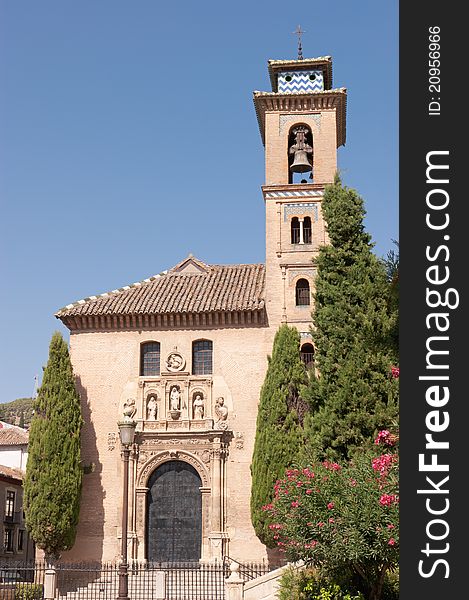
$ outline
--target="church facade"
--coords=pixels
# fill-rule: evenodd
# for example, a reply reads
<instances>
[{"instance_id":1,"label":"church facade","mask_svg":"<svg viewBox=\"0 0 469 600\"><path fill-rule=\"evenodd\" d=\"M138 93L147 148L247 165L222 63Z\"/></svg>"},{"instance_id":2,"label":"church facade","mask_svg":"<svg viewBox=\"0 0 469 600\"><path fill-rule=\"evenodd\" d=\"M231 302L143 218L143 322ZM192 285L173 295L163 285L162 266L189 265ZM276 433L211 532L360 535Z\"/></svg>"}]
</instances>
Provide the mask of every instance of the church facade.
<instances>
[{"instance_id":1,"label":"church facade","mask_svg":"<svg viewBox=\"0 0 469 600\"><path fill-rule=\"evenodd\" d=\"M346 89L332 89L332 57L268 61L272 92L254 92L254 103L265 152L266 176L262 189L266 212L266 264L209 265L191 255L163 273L113 291L75 302L55 313L70 331L70 353L83 408L82 455L85 471L76 545L63 559L113 560L121 554L122 464L117 423L122 417L124 405L131 403L136 409L137 432L130 459L128 558L161 562L220 559L227 555L240 561L267 558L267 552L256 536L250 521L250 469L256 426L257 406L275 333L283 322L298 327L301 339L300 354L307 365L313 362L314 344L310 331L315 272L314 259L321 245L329 242L320 206L325 185L332 182L337 168L337 148L345 143Z\"/></svg>"}]
</instances>

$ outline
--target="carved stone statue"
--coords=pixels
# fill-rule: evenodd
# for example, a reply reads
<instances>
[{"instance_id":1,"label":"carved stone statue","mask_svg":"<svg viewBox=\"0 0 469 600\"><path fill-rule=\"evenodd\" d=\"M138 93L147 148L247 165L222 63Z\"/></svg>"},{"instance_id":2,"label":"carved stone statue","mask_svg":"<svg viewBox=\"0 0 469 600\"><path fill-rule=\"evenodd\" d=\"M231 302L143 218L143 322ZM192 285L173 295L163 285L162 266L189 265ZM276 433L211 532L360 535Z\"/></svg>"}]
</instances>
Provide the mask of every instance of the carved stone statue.
<instances>
[{"instance_id":1,"label":"carved stone statue","mask_svg":"<svg viewBox=\"0 0 469 600\"><path fill-rule=\"evenodd\" d=\"M135 404L135 399L128 399L124 402L123 409L124 420L132 420L135 415L137 411Z\"/></svg>"},{"instance_id":2,"label":"carved stone statue","mask_svg":"<svg viewBox=\"0 0 469 600\"><path fill-rule=\"evenodd\" d=\"M204 401L201 395L197 394L193 402L194 419L203 419L204 417Z\"/></svg>"},{"instance_id":3,"label":"carved stone statue","mask_svg":"<svg viewBox=\"0 0 469 600\"><path fill-rule=\"evenodd\" d=\"M154 396L150 396L150 397L147 403L147 419L150 420L156 420L157 410L157 404L156 400Z\"/></svg>"},{"instance_id":4,"label":"carved stone statue","mask_svg":"<svg viewBox=\"0 0 469 600\"><path fill-rule=\"evenodd\" d=\"M216 427L220 429L226 429L228 425L227 423L228 409L225 405L223 396L216 399L215 409L215 413L219 419L216 423Z\"/></svg>"},{"instance_id":5,"label":"carved stone statue","mask_svg":"<svg viewBox=\"0 0 469 600\"><path fill-rule=\"evenodd\" d=\"M179 411L180 409L180 392L178 387L177 386L173 386L170 393L170 410L173 411Z\"/></svg>"}]
</instances>

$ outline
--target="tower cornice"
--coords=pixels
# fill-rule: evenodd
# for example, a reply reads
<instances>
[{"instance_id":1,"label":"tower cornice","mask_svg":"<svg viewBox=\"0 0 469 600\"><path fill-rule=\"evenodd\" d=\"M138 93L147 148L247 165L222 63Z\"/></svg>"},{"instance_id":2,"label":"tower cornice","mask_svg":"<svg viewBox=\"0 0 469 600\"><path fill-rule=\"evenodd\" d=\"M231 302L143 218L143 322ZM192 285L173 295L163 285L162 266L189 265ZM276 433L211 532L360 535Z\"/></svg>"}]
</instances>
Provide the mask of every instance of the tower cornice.
<instances>
[{"instance_id":1,"label":"tower cornice","mask_svg":"<svg viewBox=\"0 0 469 600\"><path fill-rule=\"evenodd\" d=\"M295 201L293 200L297 199L305 200L310 199L316 201L322 198L325 186L324 184L309 183L307 184L288 184L264 185L261 187L265 202L267 200Z\"/></svg>"},{"instance_id":2,"label":"tower cornice","mask_svg":"<svg viewBox=\"0 0 469 600\"><path fill-rule=\"evenodd\" d=\"M337 147L345 145L346 137L346 108L347 92L346 88L339 88L339 89L302 93L285 93L253 91L253 99L262 140L265 146L265 114L269 111L289 113L308 113L316 111L332 110L336 110L337 114L337 119L336 142Z\"/></svg>"}]
</instances>

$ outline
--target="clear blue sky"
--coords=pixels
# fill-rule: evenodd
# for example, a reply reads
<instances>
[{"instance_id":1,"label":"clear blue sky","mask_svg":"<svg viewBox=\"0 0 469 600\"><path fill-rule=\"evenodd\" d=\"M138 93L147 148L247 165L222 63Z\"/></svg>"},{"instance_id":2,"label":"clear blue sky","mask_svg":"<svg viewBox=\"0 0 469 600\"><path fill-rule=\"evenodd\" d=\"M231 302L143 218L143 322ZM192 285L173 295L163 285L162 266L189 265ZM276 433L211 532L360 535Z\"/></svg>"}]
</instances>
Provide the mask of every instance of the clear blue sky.
<instances>
[{"instance_id":1,"label":"clear blue sky","mask_svg":"<svg viewBox=\"0 0 469 600\"><path fill-rule=\"evenodd\" d=\"M333 55L334 87L348 88L347 143L338 153L344 183L359 190L367 208L366 226L381 257L398 237L398 2L369 0L288 3L278 0L160 2L156 0L0 0L0 81L1 313L0 403L33 394L34 376L41 375L53 330L60 330L68 340L68 330L52 315L70 302L132 283L168 269L191 252L208 263L264 262L263 150L252 101L252 90L270 91L266 60L296 58L296 36L291 34L299 23L305 31L302 51L305 57Z\"/></svg>"}]
</instances>

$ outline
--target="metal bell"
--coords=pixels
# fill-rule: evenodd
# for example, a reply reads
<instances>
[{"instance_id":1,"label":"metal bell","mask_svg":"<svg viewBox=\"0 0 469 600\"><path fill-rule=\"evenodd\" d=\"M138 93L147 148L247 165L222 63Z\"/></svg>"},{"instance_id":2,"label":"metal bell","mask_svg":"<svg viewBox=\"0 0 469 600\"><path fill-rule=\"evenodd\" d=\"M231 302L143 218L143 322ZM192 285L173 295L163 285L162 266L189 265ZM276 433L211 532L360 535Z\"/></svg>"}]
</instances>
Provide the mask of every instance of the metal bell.
<instances>
[{"instance_id":1,"label":"metal bell","mask_svg":"<svg viewBox=\"0 0 469 600\"><path fill-rule=\"evenodd\" d=\"M290 167L290 172L295 172L302 173L311 171L312 167L309 161L308 162L307 151L304 149L299 149L294 152L294 157L293 162Z\"/></svg>"}]
</instances>

